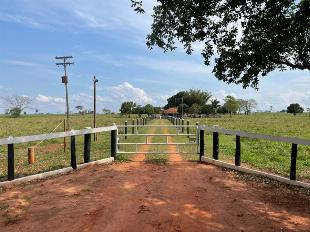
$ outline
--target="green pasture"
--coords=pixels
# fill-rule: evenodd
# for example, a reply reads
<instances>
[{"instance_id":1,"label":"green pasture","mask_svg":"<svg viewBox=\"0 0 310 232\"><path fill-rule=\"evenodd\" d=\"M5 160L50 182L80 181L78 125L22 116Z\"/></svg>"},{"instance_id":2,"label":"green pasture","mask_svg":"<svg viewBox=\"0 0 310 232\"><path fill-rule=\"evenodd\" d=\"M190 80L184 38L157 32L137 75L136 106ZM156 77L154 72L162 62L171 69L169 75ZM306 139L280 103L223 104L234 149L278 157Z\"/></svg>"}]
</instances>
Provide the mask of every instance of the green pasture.
<instances>
[{"instance_id":1,"label":"green pasture","mask_svg":"<svg viewBox=\"0 0 310 232\"><path fill-rule=\"evenodd\" d=\"M296 137L310 140L310 117L306 114L294 116L282 113L259 113L248 115L234 115L231 119L228 115L217 118L200 118L188 119L191 126L197 122L201 125L217 125L222 128L267 134L286 137ZM242 165L288 177L290 166L290 160L291 144L281 143L263 140L241 138L241 157ZM27 154L27 148L31 146L36 146L37 142L15 145L15 156L16 176L19 177L61 168L70 166L70 152L69 145L70 139L67 137L67 149L64 153L63 139L56 139L43 142L37 146L36 153L36 163L33 165L28 165ZM37 134L50 133L63 119L64 115L36 115L17 118L0 117L0 137L32 135ZM310 146L298 146L297 169L297 179L306 181L310 180ZM105 158L110 156L110 132L107 132L98 134L98 142L92 142L91 160L95 160ZM227 135L220 134L220 151L219 158L224 161L234 163L235 145L235 137ZM135 115L130 118L115 115L97 115L97 127L105 126L109 126L115 123L122 126L126 120L130 126ZM72 115L69 126L73 129L82 129L86 127L92 126L92 115ZM169 156L165 154L166 146L150 146L148 151L157 151L162 154L151 155L147 155L147 162L163 163ZM7 172L7 146L0 146L0 180L6 180ZM161 128L138 128L138 134L149 133L176 133L176 128L165 129ZM206 133L205 138L205 155L212 158L212 133ZM77 136L77 155L78 163L83 163L83 136ZM137 136L133 137L129 136L125 140L124 136L119 136L121 142L145 142L145 136ZM194 143L193 146L180 146L180 151L194 153L198 150ZM168 140L175 142L189 142L188 136L179 136ZM198 160L198 154L186 154L182 156L184 160ZM136 147L133 145L121 145L119 150L128 151L135 151ZM169 124L169 120L158 120L160 119L149 122L154 125L163 124ZM148 142L164 142L166 137L154 137ZM119 157L120 161L130 160L130 155L123 155ZM192 128L189 133L195 134L196 130ZM63 131L63 124L56 131ZM119 129L120 134L124 133L124 129ZM132 133L131 128L128 128L128 133ZM186 125L187 118L183 124ZM185 127L184 134L187 131Z\"/></svg>"},{"instance_id":2,"label":"green pasture","mask_svg":"<svg viewBox=\"0 0 310 232\"><path fill-rule=\"evenodd\" d=\"M228 116L223 116L219 118L200 118L190 119L191 124L197 122L201 125L217 125L223 128L258 133L287 137L293 137L305 139L310 139L310 118L308 114L294 115L283 113L258 113L249 115L235 115L231 118ZM264 140L241 138L241 159L242 165L287 177L289 176L290 164L291 144ZM297 169L297 177L299 180L310 181L310 146L298 146ZM220 134L220 150L219 159L234 163L235 147L235 137L227 135ZM207 157L212 157L212 133L206 133L205 138L205 149Z\"/></svg>"},{"instance_id":3,"label":"green pasture","mask_svg":"<svg viewBox=\"0 0 310 232\"><path fill-rule=\"evenodd\" d=\"M15 178L57 169L71 166L70 165L70 138L66 138L67 148L65 153L64 151L64 139L55 139L44 141L37 146L38 142L19 144L15 144ZM0 137L5 138L11 136L15 137L20 136L40 134L48 133L54 130L57 125L63 121L64 115L33 115L19 118L0 117ZM96 160L110 157L110 132L105 132L97 134L97 140L95 143L92 138L91 151L91 160ZM87 127L91 127L93 122L92 115L72 115L70 118L70 128L77 130ZM110 126L114 123L119 124L124 124L125 120L129 120L125 117L115 116L97 115L97 127ZM0 146L0 181L7 180L7 146ZM77 163L83 163L84 136L76 136L76 145ZM36 146L36 163L30 166L28 163L27 149L31 146ZM61 124L55 132L59 132L63 131L63 124Z\"/></svg>"}]
</instances>

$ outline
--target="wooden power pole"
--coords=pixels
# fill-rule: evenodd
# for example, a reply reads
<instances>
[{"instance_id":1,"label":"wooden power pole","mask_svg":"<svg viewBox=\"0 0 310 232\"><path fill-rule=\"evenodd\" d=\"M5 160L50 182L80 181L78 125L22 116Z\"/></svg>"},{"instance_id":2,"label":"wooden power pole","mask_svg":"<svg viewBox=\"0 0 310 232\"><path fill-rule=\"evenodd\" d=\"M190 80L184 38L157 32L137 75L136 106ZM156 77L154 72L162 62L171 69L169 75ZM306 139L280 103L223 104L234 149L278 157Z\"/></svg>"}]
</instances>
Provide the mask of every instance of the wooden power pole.
<instances>
[{"instance_id":1,"label":"wooden power pole","mask_svg":"<svg viewBox=\"0 0 310 232\"><path fill-rule=\"evenodd\" d=\"M68 83L67 68L68 64L69 66L75 63L69 61L67 60L74 58L71 56L64 56L60 57L56 56L55 59L60 60L62 60L63 61L55 64L58 66L63 66L64 68L64 76L62 76L62 83L66 84L65 85L66 104L66 115L67 121L66 119L65 127L66 131L69 131L70 127L69 118L69 109L68 92ZM66 139L64 136L64 151L66 151Z\"/></svg>"},{"instance_id":2,"label":"wooden power pole","mask_svg":"<svg viewBox=\"0 0 310 232\"><path fill-rule=\"evenodd\" d=\"M67 132L70 128L69 119L69 109L68 92L68 83L67 68L68 64L69 66L75 63L71 62L69 62L68 59L72 59L74 57L70 56L65 56L59 57L57 56L54 58L59 59L64 61L60 63L56 63L57 66L61 66L60 65L64 67L64 76L62 76L62 83L66 84L65 85L66 103L66 112L67 122L66 121Z\"/></svg>"}]
</instances>

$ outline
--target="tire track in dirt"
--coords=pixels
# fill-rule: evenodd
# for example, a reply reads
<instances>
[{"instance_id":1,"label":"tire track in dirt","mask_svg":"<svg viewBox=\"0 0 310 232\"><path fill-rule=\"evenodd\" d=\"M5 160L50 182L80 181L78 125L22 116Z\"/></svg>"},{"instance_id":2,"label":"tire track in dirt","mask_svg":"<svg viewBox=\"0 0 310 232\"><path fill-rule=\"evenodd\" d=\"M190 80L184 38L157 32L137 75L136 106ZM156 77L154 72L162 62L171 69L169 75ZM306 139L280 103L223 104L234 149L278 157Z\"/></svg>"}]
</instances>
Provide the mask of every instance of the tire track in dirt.
<instances>
[{"instance_id":1,"label":"tire track in dirt","mask_svg":"<svg viewBox=\"0 0 310 232\"><path fill-rule=\"evenodd\" d=\"M146 157L146 154L142 153L136 153L138 154L134 154L131 158L131 161L138 162L140 162L145 161ZM149 151L149 145L142 145L138 150L138 152L145 152ZM154 134L156 130L156 128L152 127L145 132L145 133L150 134ZM152 136L149 136L148 139L148 141L152 142Z\"/></svg>"},{"instance_id":2,"label":"tire track in dirt","mask_svg":"<svg viewBox=\"0 0 310 232\"><path fill-rule=\"evenodd\" d=\"M168 152L172 152L176 154L169 154L168 161L171 162L178 162L183 161L183 159L181 155L177 153L177 149L176 145L168 145L168 149L167 147ZM163 128L163 133L165 134L169 134L169 132L168 128ZM169 143L173 142L173 140L171 136L168 136L168 141Z\"/></svg>"}]
</instances>

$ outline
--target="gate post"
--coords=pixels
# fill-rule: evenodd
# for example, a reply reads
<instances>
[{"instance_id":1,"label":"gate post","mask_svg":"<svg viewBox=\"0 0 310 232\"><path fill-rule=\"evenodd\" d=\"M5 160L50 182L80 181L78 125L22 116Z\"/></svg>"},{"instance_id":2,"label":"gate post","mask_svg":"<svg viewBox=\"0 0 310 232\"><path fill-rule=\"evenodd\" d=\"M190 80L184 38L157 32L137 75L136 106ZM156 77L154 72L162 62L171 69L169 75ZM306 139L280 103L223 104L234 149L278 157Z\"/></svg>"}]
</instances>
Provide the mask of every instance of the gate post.
<instances>
[{"instance_id":1,"label":"gate post","mask_svg":"<svg viewBox=\"0 0 310 232\"><path fill-rule=\"evenodd\" d=\"M291 157L290 175L290 180L296 180L296 168L297 152L297 144L292 144Z\"/></svg>"},{"instance_id":2,"label":"gate post","mask_svg":"<svg viewBox=\"0 0 310 232\"><path fill-rule=\"evenodd\" d=\"M188 139L189 137L189 128L190 130L189 125L190 123L188 119L187 122L187 129Z\"/></svg>"},{"instance_id":3,"label":"gate post","mask_svg":"<svg viewBox=\"0 0 310 232\"><path fill-rule=\"evenodd\" d=\"M219 152L219 136L218 132L213 132L213 158L216 160L218 160Z\"/></svg>"},{"instance_id":4,"label":"gate post","mask_svg":"<svg viewBox=\"0 0 310 232\"><path fill-rule=\"evenodd\" d=\"M116 158L117 150L117 130L112 130L111 133L111 157L112 157Z\"/></svg>"},{"instance_id":5,"label":"gate post","mask_svg":"<svg viewBox=\"0 0 310 232\"><path fill-rule=\"evenodd\" d=\"M204 157L204 129L200 129L199 133L200 133L199 139L200 151L200 155L199 160L201 163L202 159L203 155Z\"/></svg>"},{"instance_id":6,"label":"gate post","mask_svg":"<svg viewBox=\"0 0 310 232\"><path fill-rule=\"evenodd\" d=\"M91 142L91 134L85 134L84 137L84 163L86 163L90 162L90 158Z\"/></svg>"},{"instance_id":7,"label":"gate post","mask_svg":"<svg viewBox=\"0 0 310 232\"><path fill-rule=\"evenodd\" d=\"M71 136L70 148L71 158L71 167L75 170L77 169L76 154L76 143L75 136Z\"/></svg>"},{"instance_id":8,"label":"gate post","mask_svg":"<svg viewBox=\"0 0 310 232\"><path fill-rule=\"evenodd\" d=\"M14 180L14 175L15 177L14 173L15 171L14 168L15 170L14 157L14 144L8 144L8 179L9 181Z\"/></svg>"},{"instance_id":9,"label":"gate post","mask_svg":"<svg viewBox=\"0 0 310 232\"><path fill-rule=\"evenodd\" d=\"M133 135L135 131L134 124L135 126L135 121L136 120L132 119L132 133Z\"/></svg>"},{"instance_id":10,"label":"gate post","mask_svg":"<svg viewBox=\"0 0 310 232\"><path fill-rule=\"evenodd\" d=\"M236 166L240 166L241 162L241 146L240 137L238 134L236 137L236 144L235 159L235 164Z\"/></svg>"},{"instance_id":11,"label":"gate post","mask_svg":"<svg viewBox=\"0 0 310 232\"><path fill-rule=\"evenodd\" d=\"M128 130L127 125L127 121L125 121L125 141L127 138L127 128Z\"/></svg>"},{"instance_id":12,"label":"gate post","mask_svg":"<svg viewBox=\"0 0 310 232\"><path fill-rule=\"evenodd\" d=\"M184 133L184 119L182 117L182 133Z\"/></svg>"}]
</instances>

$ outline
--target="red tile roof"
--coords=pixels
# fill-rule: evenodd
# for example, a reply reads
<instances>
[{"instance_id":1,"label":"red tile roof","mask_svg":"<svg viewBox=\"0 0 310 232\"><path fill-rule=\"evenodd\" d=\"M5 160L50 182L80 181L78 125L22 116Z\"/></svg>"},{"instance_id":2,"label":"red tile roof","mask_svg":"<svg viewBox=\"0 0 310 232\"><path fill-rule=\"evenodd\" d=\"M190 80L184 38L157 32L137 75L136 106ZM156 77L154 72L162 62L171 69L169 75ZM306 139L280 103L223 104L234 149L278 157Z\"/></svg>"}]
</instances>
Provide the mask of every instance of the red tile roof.
<instances>
[{"instance_id":1,"label":"red tile roof","mask_svg":"<svg viewBox=\"0 0 310 232\"><path fill-rule=\"evenodd\" d=\"M173 107L168 109L167 109L162 112L165 114L177 114L178 112L178 107Z\"/></svg>"}]
</instances>

